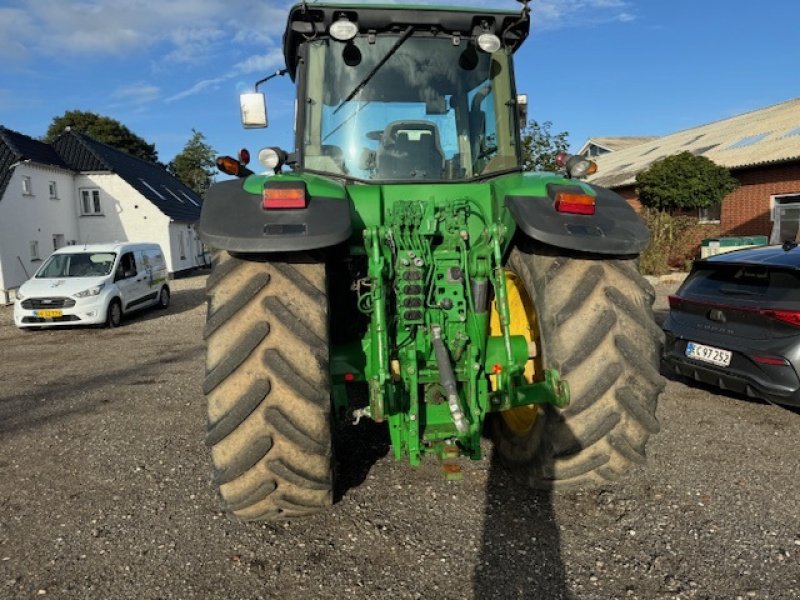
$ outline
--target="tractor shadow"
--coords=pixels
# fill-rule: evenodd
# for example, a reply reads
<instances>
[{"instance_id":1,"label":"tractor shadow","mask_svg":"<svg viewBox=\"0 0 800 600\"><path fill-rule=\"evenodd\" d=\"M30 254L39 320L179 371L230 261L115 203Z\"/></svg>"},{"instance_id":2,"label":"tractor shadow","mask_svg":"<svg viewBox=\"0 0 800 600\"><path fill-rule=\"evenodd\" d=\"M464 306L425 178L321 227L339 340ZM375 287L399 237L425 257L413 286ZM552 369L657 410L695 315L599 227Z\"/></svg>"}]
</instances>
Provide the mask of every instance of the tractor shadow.
<instances>
[{"instance_id":1,"label":"tractor shadow","mask_svg":"<svg viewBox=\"0 0 800 600\"><path fill-rule=\"evenodd\" d=\"M375 422L368 418L361 419L357 426L353 424L352 409L368 406L368 391L365 384L357 383L350 386L348 390L351 405L348 412L337 417L334 424L334 453L336 468L333 498L334 503L340 502L350 489L356 488L363 484L373 466L389 453L391 445L387 424Z\"/></svg>"},{"instance_id":2,"label":"tractor shadow","mask_svg":"<svg viewBox=\"0 0 800 600\"><path fill-rule=\"evenodd\" d=\"M373 466L382 458L388 454L390 447L388 429L385 423L376 423L368 419L363 419L357 426L344 422L337 423L334 439L336 467L336 472L334 492L334 503L340 502L349 490L358 487L363 484Z\"/></svg>"},{"instance_id":3,"label":"tractor shadow","mask_svg":"<svg viewBox=\"0 0 800 600\"><path fill-rule=\"evenodd\" d=\"M554 507L554 492L550 490L533 490L515 480L506 466L501 463L497 451L492 449L487 485L482 543L473 577L473 591L475 600L486 600L495 598L537 600L571 600L575 598L568 585L565 566L561 556L561 534ZM546 472L552 469L552 465L545 465Z\"/></svg>"}]
</instances>

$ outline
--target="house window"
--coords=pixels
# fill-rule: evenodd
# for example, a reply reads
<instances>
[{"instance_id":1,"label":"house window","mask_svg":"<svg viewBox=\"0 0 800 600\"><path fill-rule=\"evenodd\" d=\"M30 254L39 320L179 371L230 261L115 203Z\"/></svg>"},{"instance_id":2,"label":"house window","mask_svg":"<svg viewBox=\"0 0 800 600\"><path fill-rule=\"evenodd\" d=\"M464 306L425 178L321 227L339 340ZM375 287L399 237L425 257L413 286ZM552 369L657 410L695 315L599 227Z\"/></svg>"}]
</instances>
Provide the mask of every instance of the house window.
<instances>
[{"instance_id":1,"label":"house window","mask_svg":"<svg viewBox=\"0 0 800 600\"><path fill-rule=\"evenodd\" d=\"M32 261L36 260L40 260L39 251L39 246L38 241L29 241L30 254L30 258Z\"/></svg>"},{"instance_id":2,"label":"house window","mask_svg":"<svg viewBox=\"0 0 800 600\"><path fill-rule=\"evenodd\" d=\"M81 215L103 215L100 200L100 194L98 189L80 189L81 199L81 207L80 205Z\"/></svg>"},{"instance_id":3,"label":"house window","mask_svg":"<svg viewBox=\"0 0 800 600\"><path fill-rule=\"evenodd\" d=\"M720 222L721 212L721 203L716 204L708 207L698 209L698 219L700 224L711 224Z\"/></svg>"},{"instance_id":4,"label":"house window","mask_svg":"<svg viewBox=\"0 0 800 600\"><path fill-rule=\"evenodd\" d=\"M66 242L64 234L54 234L52 238L53 246L54 251L66 245Z\"/></svg>"},{"instance_id":5,"label":"house window","mask_svg":"<svg viewBox=\"0 0 800 600\"><path fill-rule=\"evenodd\" d=\"M179 248L180 258L181 260L185 260L186 256L185 255L185 251L184 234L181 230L179 233Z\"/></svg>"},{"instance_id":6,"label":"house window","mask_svg":"<svg viewBox=\"0 0 800 600\"><path fill-rule=\"evenodd\" d=\"M28 176L22 176L22 189L23 195L33 195L32 191L32 187L31 178Z\"/></svg>"},{"instance_id":7,"label":"house window","mask_svg":"<svg viewBox=\"0 0 800 600\"><path fill-rule=\"evenodd\" d=\"M57 185L55 181L49 181L49 195L50 199L58 199L57 189Z\"/></svg>"}]
</instances>

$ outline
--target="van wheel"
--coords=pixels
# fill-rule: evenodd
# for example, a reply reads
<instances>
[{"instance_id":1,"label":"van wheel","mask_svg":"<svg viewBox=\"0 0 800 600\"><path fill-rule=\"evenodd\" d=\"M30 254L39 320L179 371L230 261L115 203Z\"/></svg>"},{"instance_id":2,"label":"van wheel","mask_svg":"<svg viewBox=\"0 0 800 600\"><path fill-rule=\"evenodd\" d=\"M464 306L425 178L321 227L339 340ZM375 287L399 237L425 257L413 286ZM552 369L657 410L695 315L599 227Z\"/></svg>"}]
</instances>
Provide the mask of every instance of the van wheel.
<instances>
[{"instance_id":1,"label":"van wheel","mask_svg":"<svg viewBox=\"0 0 800 600\"><path fill-rule=\"evenodd\" d=\"M332 504L333 480L333 453L330 396L328 299L325 263L307 256L269 257L243 259L221 251L214 259L212 272L207 281L208 313L204 334L207 344L206 375L204 385L208 408L208 433L206 441L211 450L216 485L228 511L243 520L273 520L310 515L319 512Z\"/></svg>"},{"instance_id":2,"label":"van wheel","mask_svg":"<svg viewBox=\"0 0 800 600\"><path fill-rule=\"evenodd\" d=\"M106 323L107 328L115 328L120 326L122 315L122 310L120 300L115 299L110 302L107 312Z\"/></svg>"},{"instance_id":3,"label":"van wheel","mask_svg":"<svg viewBox=\"0 0 800 600\"><path fill-rule=\"evenodd\" d=\"M160 291L158 304L159 308L164 310L168 308L170 303L170 291L167 286L163 286Z\"/></svg>"}]
</instances>

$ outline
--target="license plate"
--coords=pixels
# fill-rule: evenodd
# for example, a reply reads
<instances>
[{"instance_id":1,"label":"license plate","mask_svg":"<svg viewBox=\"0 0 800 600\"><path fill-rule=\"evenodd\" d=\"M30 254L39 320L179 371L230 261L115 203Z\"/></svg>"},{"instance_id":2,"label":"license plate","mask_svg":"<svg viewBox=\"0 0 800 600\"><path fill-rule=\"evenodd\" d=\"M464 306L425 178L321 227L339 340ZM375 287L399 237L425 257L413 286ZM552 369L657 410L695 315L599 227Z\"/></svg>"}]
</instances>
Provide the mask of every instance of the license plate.
<instances>
[{"instance_id":1,"label":"license plate","mask_svg":"<svg viewBox=\"0 0 800 600\"><path fill-rule=\"evenodd\" d=\"M726 350L700 344L693 342L688 342L685 353L687 357L704 362L710 363L719 366L726 367L730 365L732 352Z\"/></svg>"},{"instance_id":2,"label":"license plate","mask_svg":"<svg viewBox=\"0 0 800 600\"><path fill-rule=\"evenodd\" d=\"M41 318L57 318L63 316L62 310L50 309L45 309L43 310L39 310L35 311L35 316Z\"/></svg>"}]
</instances>

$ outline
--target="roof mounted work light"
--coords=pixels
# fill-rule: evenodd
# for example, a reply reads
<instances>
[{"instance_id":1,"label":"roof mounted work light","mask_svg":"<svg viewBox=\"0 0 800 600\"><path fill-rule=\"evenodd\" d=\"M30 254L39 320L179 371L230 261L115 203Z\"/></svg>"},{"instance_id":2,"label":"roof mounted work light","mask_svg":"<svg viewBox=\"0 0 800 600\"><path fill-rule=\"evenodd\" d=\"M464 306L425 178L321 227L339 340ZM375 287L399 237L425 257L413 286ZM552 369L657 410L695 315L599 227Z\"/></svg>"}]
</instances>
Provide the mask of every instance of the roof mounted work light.
<instances>
[{"instance_id":1,"label":"roof mounted work light","mask_svg":"<svg viewBox=\"0 0 800 600\"><path fill-rule=\"evenodd\" d=\"M498 51L501 46L501 42L498 36L492 33L481 33L477 39L477 43L480 49L485 52L490 54Z\"/></svg>"},{"instance_id":2,"label":"roof mounted work light","mask_svg":"<svg viewBox=\"0 0 800 600\"><path fill-rule=\"evenodd\" d=\"M344 16L340 16L339 20L335 21L330 25L329 30L330 36L339 41L348 41L354 38L358 32L358 28L356 24L348 19Z\"/></svg>"}]
</instances>

